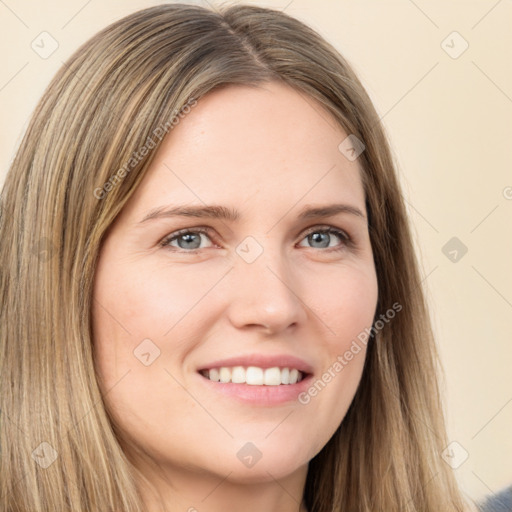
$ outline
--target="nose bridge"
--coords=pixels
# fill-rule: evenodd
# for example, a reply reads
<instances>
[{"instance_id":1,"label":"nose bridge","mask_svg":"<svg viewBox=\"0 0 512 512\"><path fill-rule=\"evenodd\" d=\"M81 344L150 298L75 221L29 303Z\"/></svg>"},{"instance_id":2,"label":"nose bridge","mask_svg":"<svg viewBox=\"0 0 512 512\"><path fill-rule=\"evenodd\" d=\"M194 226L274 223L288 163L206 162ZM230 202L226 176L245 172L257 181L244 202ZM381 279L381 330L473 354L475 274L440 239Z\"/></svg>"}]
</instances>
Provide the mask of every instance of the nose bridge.
<instances>
[{"instance_id":1,"label":"nose bridge","mask_svg":"<svg viewBox=\"0 0 512 512\"><path fill-rule=\"evenodd\" d=\"M286 255L278 246L272 245L269 238L267 243L258 241L252 237L248 237L238 245L231 278L235 280L230 308L231 321L238 326L253 324L263 325L274 330L283 329L292 324L302 321L305 317L303 305L297 294L298 281L294 280L293 271L286 259Z\"/></svg>"}]
</instances>

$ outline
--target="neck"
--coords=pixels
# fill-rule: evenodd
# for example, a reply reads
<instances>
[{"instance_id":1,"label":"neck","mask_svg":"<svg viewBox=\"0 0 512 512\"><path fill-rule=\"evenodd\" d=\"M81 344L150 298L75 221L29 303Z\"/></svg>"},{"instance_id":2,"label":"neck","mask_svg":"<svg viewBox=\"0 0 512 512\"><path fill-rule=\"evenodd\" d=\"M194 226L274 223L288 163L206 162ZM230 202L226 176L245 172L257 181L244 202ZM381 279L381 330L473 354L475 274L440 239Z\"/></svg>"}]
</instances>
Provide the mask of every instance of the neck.
<instances>
[{"instance_id":1,"label":"neck","mask_svg":"<svg viewBox=\"0 0 512 512\"><path fill-rule=\"evenodd\" d=\"M308 512L302 500L307 473L307 466L301 467L291 474L280 478L273 477L267 470L258 478L253 480L248 478L238 479L231 473L221 476L212 473L192 471L185 468L161 467L157 468L138 468L144 477L144 482L140 479L140 488L146 510L154 512L224 512L228 510L242 510L246 512Z\"/></svg>"}]
</instances>

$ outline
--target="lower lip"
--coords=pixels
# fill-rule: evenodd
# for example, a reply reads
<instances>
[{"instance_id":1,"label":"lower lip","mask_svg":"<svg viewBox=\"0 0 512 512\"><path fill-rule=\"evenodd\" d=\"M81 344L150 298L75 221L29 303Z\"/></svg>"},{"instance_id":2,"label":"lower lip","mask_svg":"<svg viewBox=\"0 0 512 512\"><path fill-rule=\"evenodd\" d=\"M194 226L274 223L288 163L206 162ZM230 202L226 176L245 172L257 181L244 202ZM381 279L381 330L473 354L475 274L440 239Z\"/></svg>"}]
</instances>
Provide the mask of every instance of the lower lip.
<instances>
[{"instance_id":1,"label":"lower lip","mask_svg":"<svg viewBox=\"0 0 512 512\"><path fill-rule=\"evenodd\" d=\"M299 382L295 384L282 384L277 386L259 385L251 385L243 383L224 383L212 381L198 373L199 378L208 388L243 403L265 406L279 405L295 401L298 401L298 395L307 390L312 379L312 375L308 375Z\"/></svg>"}]
</instances>

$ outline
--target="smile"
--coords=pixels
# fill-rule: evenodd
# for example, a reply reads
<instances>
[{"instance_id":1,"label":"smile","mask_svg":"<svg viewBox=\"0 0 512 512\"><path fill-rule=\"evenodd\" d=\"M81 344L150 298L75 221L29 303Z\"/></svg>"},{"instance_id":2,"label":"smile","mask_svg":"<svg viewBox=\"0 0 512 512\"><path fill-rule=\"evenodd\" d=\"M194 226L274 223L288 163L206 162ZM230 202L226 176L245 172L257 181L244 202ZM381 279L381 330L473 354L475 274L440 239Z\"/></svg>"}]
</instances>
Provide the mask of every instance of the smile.
<instances>
[{"instance_id":1,"label":"smile","mask_svg":"<svg viewBox=\"0 0 512 512\"><path fill-rule=\"evenodd\" d=\"M242 366L227 367L223 367L200 370L201 375L210 380L215 382L241 384L245 384L257 386L265 385L266 386L274 386L295 384L301 381L304 377L304 373L295 368L290 368L286 367L282 368L278 367L264 368L253 366L246 367Z\"/></svg>"}]
</instances>

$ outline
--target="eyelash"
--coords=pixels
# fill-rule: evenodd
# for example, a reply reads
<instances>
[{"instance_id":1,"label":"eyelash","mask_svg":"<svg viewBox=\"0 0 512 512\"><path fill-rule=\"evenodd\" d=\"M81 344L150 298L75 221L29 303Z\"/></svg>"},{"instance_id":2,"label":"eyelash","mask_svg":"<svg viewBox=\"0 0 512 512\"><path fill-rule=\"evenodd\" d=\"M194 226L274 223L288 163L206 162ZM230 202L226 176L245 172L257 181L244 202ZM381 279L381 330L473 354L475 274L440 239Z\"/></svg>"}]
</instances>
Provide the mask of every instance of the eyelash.
<instances>
[{"instance_id":1,"label":"eyelash","mask_svg":"<svg viewBox=\"0 0 512 512\"><path fill-rule=\"evenodd\" d=\"M324 251L340 251L353 245L353 242L351 238L346 232L331 226L316 226L309 229L303 236L301 240L314 233L321 233L334 234L340 239L341 243L339 246L334 247L320 248ZM167 236L159 242L159 246L165 248L169 248L174 251L194 254L202 249L193 249L187 250L168 245L173 241L177 239L181 236L187 234L204 234L208 236L213 243L211 238L212 230L209 228L198 227L196 228L188 228L174 232ZM313 246L309 248L315 249Z\"/></svg>"}]
</instances>

